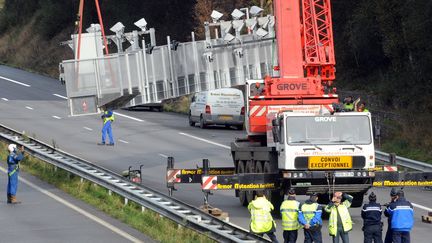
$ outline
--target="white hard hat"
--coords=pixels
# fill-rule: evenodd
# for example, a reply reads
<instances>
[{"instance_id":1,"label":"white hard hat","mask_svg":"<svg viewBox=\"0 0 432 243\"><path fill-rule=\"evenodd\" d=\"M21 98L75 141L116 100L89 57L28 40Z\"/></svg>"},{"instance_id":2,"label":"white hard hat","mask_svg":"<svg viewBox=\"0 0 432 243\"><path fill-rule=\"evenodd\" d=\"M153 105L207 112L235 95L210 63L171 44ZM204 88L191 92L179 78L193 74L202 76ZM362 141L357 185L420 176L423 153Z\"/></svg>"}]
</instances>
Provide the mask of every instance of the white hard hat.
<instances>
[{"instance_id":1,"label":"white hard hat","mask_svg":"<svg viewBox=\"0 0 432 243\"><path fill-rule=\"evenodd\" d=\"M17 145L15 144L9 144L8 146L8 150L11 152L13 152L15 149L16 151Z\"/></svg>"}]
</instances>

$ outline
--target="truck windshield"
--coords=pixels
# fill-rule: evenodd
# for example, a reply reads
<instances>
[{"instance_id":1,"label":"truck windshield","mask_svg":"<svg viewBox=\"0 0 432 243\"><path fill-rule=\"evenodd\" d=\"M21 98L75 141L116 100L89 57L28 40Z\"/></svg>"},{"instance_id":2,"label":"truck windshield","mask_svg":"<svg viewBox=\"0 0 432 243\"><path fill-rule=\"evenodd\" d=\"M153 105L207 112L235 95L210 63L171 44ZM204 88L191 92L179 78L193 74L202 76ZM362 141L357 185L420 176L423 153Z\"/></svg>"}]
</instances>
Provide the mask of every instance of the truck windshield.
<instances>
[{"instance_id":1,"label":"truck windshield","mask_svg":"<svg viewBox=\"0 0 432 243\"><path fill-rule=\"evenodd\" d=\"M317 116L313 117L309 116L298 116L294 117L286 117L287 143L291 145L318 144L322 145L345 144L371 144L371 129L369 120L367 116Z\"/></svg>"}]
</instances>

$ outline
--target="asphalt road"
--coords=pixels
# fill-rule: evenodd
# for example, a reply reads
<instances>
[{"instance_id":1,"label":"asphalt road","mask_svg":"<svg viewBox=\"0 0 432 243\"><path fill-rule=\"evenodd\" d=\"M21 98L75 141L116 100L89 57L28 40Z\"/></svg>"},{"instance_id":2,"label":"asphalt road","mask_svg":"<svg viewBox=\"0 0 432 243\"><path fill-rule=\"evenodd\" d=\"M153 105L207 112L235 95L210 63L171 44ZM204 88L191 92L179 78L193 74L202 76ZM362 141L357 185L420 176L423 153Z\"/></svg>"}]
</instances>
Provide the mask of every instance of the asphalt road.
<instances>
[{"instance_id":1,"label":"asphalt road","mask_svg":"<svg viewBox=\"0 0 432 243\"><path fill-rule=\"evenodd\" d=\"M0 173L2 178L0 181L1 194L0 201L0 242L33 242L37 243L60 242L98 242L102 243L109 242L155 242L129 226L109 217L103 213L68 195L56 188L31 176L20 172L19 187L17 198L23 203L15 205L6 203L6 191L7 177L5 173L5 168L0 167Z\"/></svg>"},{"instance_id":2,"label":"asphalt road","mask_svg":"<svg viewBox=\"0 0 432 243\"><path fill-rule=\"evenodd\" d=\"M166 156L174 156L176 163L175 167L186 168L195 168L205 158L210 160L211 166L231 166L232 162L230 157L229 144L236 137L243 137L245 132L218 127L202 130L197 127L189 127L186 116L176 114L141 111L130 111L118 110L113 129L116 143L114 147L96 145L100 140L101 121L98 115L75 117L68 117L68 110L65 95L65 88L56 80L10 68L0 65L0 114L0 122L49 143L54 142L62 149L117 172L125 170L130 166L144 165L143 183L160 191L167 191L165 181ZM421 189L406 189L407 199L421 206L416 209L416 224L412 234L412 241L427 242L430 235L431 225L422 223L421 215L432 209L431 192ZM232 223L248 228L249 214L245 208L240 206L238 200L231 191L219 191L209 198L211 204L228 212ZM196 206L202 205L203 196L198 185L179 186L179 191L175 192L174 197ZM360 209L350 209L355 225L350 237L352 242L362 242ZM373 189L378 195L378 201L387 202L390 189L378 189ZM330 241L326 228L326 221L323 233L325 243ZM282 234L279 229L278 236L282 240ZM300 233L299 241L303 239ZM281 225L279 219L276 224ZM11 79L6 80L1 77Z\"/></svg>"}]
</instances>

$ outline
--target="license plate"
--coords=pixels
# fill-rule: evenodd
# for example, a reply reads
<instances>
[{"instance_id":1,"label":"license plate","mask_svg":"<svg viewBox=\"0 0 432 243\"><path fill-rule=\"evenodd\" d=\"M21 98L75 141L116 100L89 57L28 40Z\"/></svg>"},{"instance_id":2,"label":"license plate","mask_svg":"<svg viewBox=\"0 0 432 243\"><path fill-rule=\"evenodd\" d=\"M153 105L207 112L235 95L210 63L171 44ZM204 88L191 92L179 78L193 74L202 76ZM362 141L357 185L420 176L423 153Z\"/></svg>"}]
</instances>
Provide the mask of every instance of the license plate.
<instances>
[{"instance_id":1,"label":"license plate","mask_svg":"<svg viewBox=\"0 0 432 243\"><path fill-rule=\"evenodd\" d=\"M352 157L350 156L312 156L314 157L309 157L308 162L308 168L313 170L338 169L348 169L352 168Z\"/></svg>"},{"instance_id":2,"label":"license plate","mask_svg":"<svg viewBox=\"0 0 432 243\"><path fill-rule=\"evenodd\" d=\"M231 120L234 118L232 116L226 115L223 115L219 116L219 119L222 120Z\"/></svg>"}]
</instances>

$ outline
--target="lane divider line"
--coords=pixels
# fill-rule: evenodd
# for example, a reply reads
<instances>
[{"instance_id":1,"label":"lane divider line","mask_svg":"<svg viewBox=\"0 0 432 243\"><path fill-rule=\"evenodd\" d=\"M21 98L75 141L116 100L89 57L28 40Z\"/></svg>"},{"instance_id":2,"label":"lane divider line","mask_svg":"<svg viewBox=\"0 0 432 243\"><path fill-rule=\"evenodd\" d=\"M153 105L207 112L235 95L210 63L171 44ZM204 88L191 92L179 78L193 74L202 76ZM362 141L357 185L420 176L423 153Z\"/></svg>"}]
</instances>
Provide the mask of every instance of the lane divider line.
<instances>
[{"instance_id":1,"label":"lane divider line","mask_svg":"<svg viewBox=\"0 0 432 243\"><path fill-rule=\"evenodd\" d=\"M1 79L17 84L27 87L31 87L31 85L27 84L11 79L1 76L0 77Z\"/></svg>"},{"instance_id":2,"label":"lane divider line","mask_svg":"<svg viewBox=\"0 0 432 243\"><path fill-rule=\"evenodd\" d=\"M61 119L61 117L55 116L51 116L56 119Z\"/></svg>"},{"instance_id":3,"label":"lane divider line","mask_svg":"<svg viewBox=\"0 0 432 243\"><path fill-rule=\"evenodd\" d=\"M119 139L118 141L123 143L128 144L130 142L123 140Z\"/></svg>"},{"instance_id":4,"label":"lane divider line","mask_svg":"<svg viewBox=\"0 0 432 243\"><path fill-rule=\"evenodd\" d=\"M198 137L188 134L181 132L178 134L185 136L201 141L214 145L227 149L230 149L230 146L228 146L221 144L205 139Z\"/></svg>"},{"instance_id":5,"label":"lane divider line","mask_svg":"<svg viewBox=\"0 0 432 243\"><path fill-rule=\"evenodd\" d=\"M159 153L158 155L165 158L166 158L170 157L164 154Z\"/></svg>"},{"instance_id":6,"label":"lane divider line","mask_svg":"<svg viewBox=\"0 0 432 243\"><path fill-rule=\"evenodd\" d=\"M33 110L33 108L29 106L24 107L28 109L30 110Z\"/></svg>"},{"instance_id":7,"label":"lane divider line","mask_svg":"<svg viewBox=\"0 0 432 243\"><path fill-rule=\"evenodd\" d=\"M18 179L30 187L42 193L56 201L71 209L101 225L121 236L131 241L132 242L143 242L124 231L96 216L73 204L58 196L47 190L42 188L27 180L21 177ZM2 167L0 167L0 170L4 172L4 174L8 172Z\"/></svg>"},{"instance_id":8,"label":"lane divider line","mask_svg":"<svg viewBox=\"0 0 432 243\"><path fill-rule=\"evenodd\" d=\"M93 131L94 130L88 127L82 127L85 129L89 131Z\"/></svg>"},{"instance_id":9,"label":"lane divider line","mask_svg":"<svg viewBox=\"0 0 432 243\"><path fill-rule=\"evenodd\" d=\"M67 99L67 97L57 94L53 94L53 95L63 99Z\"/></svg>"},{"instance_id":10,"label":"lane divider line","mask_svg":"<svg viewBox=\"0 0 432 243\"><path fill-rule=\"evenodd\" d=\"M424 210L430 212L432 212L432 209L421 205L415 203L411 203L413 206Z\"/></svg>"},{"instance_id":11,"label":"lane divider line","mask_svg":"<svg viewBox=\"0 0 432 243\"><path fill-rule=\"evenodd\" d=\"M145 121L138 118L133 117L126 115L116 112L114 112L114 114L119 116L127 118L140 122L144 122Z\"/></svg>"},{"instance_id":12,"label":"lane divider line","mask_svg":"<svg viewBox=\"0 0 432 243\"><path fill-rule=\"evenodd\" d=\"M2 100L6 101L10 101L6 98L2 98Z\"/></svg>"}]
</instances>

